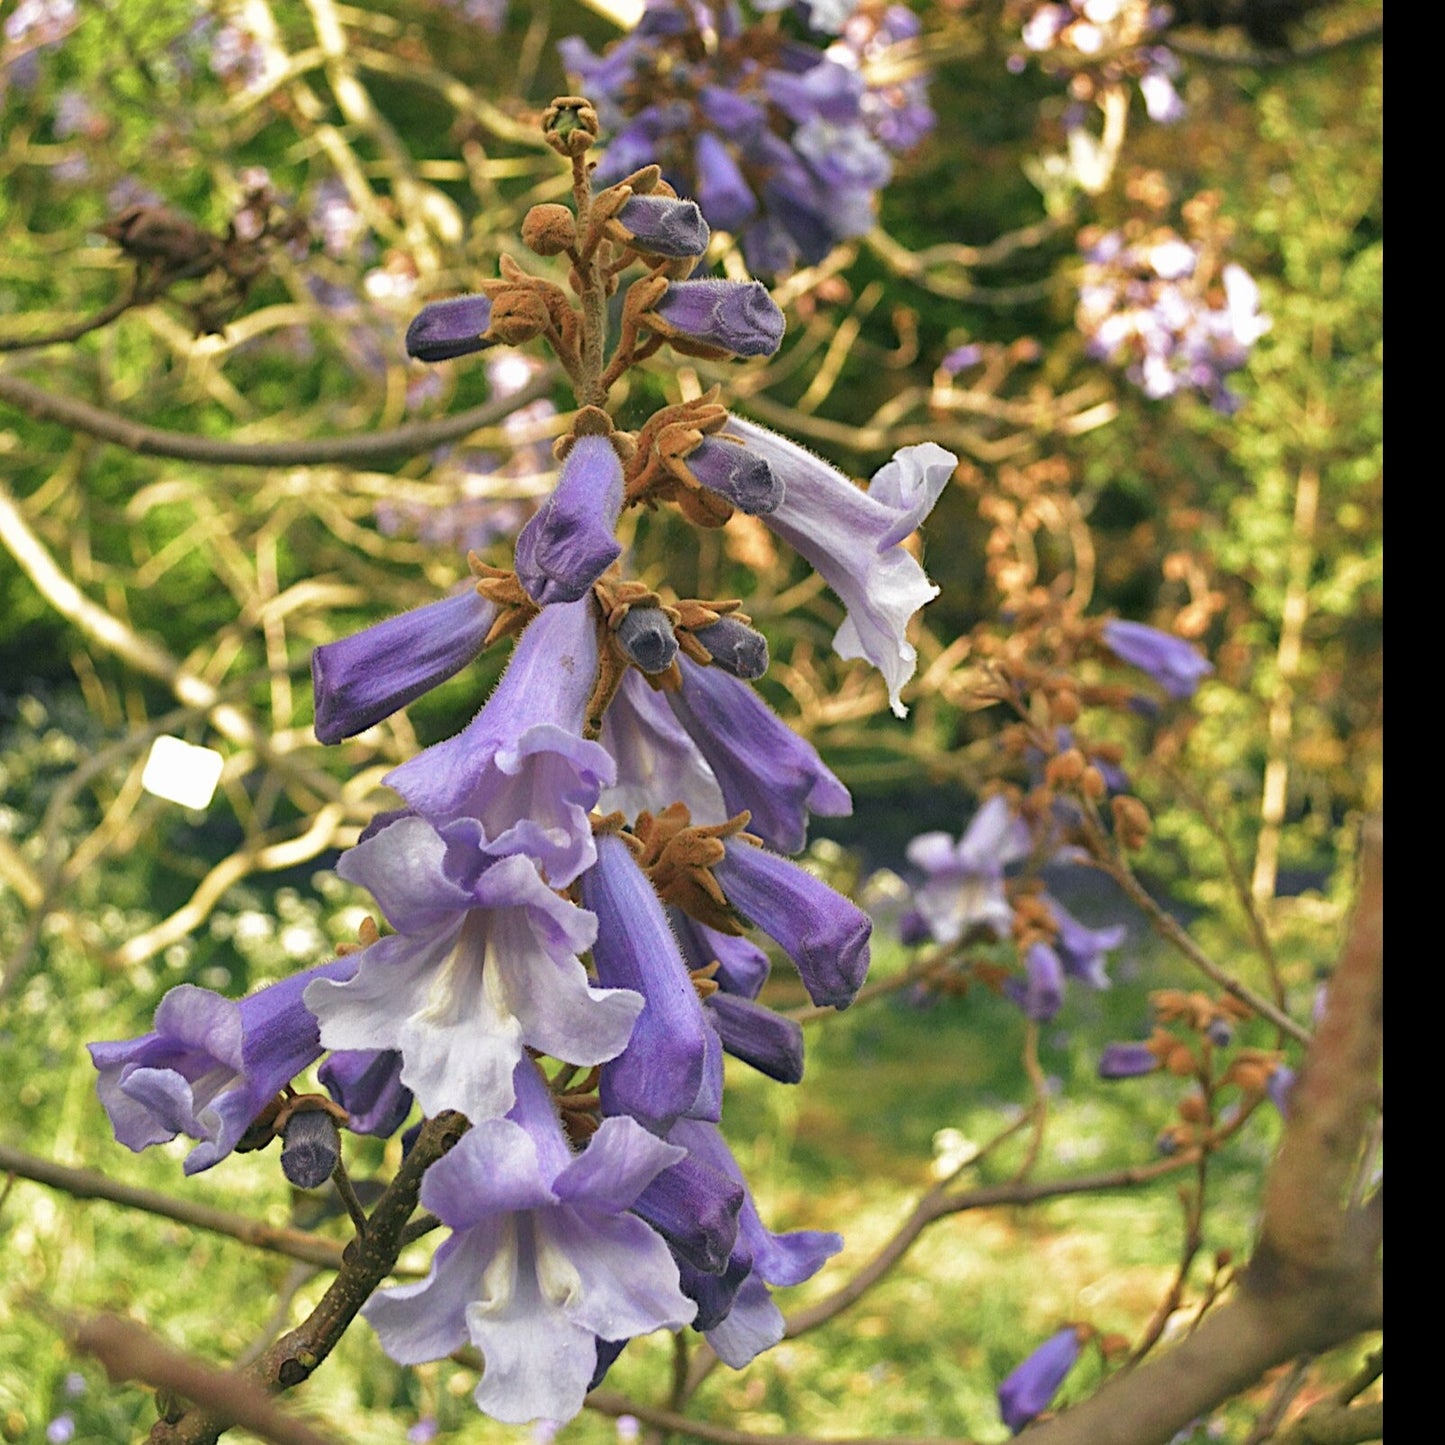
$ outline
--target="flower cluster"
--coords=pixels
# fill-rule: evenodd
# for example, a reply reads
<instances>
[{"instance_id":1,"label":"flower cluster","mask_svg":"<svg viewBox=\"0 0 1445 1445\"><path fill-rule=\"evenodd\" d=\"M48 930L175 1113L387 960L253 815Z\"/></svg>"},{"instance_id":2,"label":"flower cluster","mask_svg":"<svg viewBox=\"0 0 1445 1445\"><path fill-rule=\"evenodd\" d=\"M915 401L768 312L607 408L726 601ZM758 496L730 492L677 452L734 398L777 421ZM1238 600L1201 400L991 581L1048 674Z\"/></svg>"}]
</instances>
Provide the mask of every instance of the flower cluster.
<instances>
[{"instance_id":1,"label":"flower cluster","mask_svg":"<svg viewBox=\"0 0 1445 1445\"><path fill-rule=\"evenodd\" d=\"M1029 0L1020 28L1025 51L1035 54L1050 73L1068 76L1070 98L1080 106L1097 100L1103 88L1131 79L1137 82L1149 119L1168 124L1182 119L1187 110L1173 83L1181 68L1176 55L1159 39L1169 23L1169 8L1144 0ZM1016 53L1009 61L1011 70L1022 71L1027 63L1024 53Z\"/></svg>"},{"instance_id":2,"label":"flower cluster","mask_svg":"<svg viewBox=\"0 0 1445 1445\"><path fill-rule=\"evenodd\" d=\"M1253 346L1270 327L1270 319L1259 312L1259 287L1238 263L1224 263L1216 278L1205 246L1187 241L1169 227L1161 227L1132 241L1117 230L1086 239L1076 318L1090 354L1125 370L1126 376L1154 400L1189 390L1200 391L1218 411L1233 413L1242 400L1226 386L1224 378L1244 365Z\"/></svg>"},{"instance_id":3,"label":"flower cluster","mask_svg":"<svg viewBox=\"0 0 1445 1445\"><path fill-rule=\"evenodd\" d=\"M316 735L327 744L357 735L463 669L486 646L517 638L501 681L467 728L404 762L385 777L403 805L374 819L337 871L372 894L391 931L368 924L354 950L236 1003L187 984L167 994L142 1039L92 1045L101 1096L121 1142L138 1149L182 1135L198 1141L185 1166L191 1173L280 1135L288 1178L309 1188L338 1166L333 1122L385 1136L401 1128L412 1111L462 1114L472 1127L424 1179L421 1200L450 1230L425 1280L376 1295L365 1311L389 1352L403 1363L441 1358L469 1339L486 1360L477 1403L502 1421L570 1418L631 1337L692 1324L734 1368L781 1339L783 1322L769 1288L807 1280L842 1243L834 1233L768 1231L721 1133L724 1052L787 1084L803 1076L801 1028L757 1001L771 964L750 931L770 937L818 1006L848 1007L869 968L870 919L789 857L804 846L810 816L849 813L848 790L753 690L768 649L737 600L675 597L628 578L616 527L625 508L672 505L694 526L719 526L736 507L757 514L820 571L847 609L835 646L881 668L896 712L915 661L903 630L936 591L904 543L929 513L957 460L933 444L905 448L862 490L815 456L727 411L713 395L662 408L635 433L617 431L606 408L611 379L665 344L686 355L748 357L777 350L784 319L760 284L690 278L709 232L695 204L675 197L652 166L592 195L586 153L597 130L592 107L571 96L554 103L543 123L550 144L571 159L579 210L535 206L522 233L538 255L568 254L577 299L511 261L478 293L425 306L407 333L412 356L439 363L541 335L573 379L581 404L557 447L557 485L518 535L512 571L473 561L473 586L315 651ZM630 267L616 349L605 365L600 303ZM294 1094L294 1077L329 1053L318 1075L331 1097Z\"/></svg>"},{"instance_id":4,"label":"flower cluster","mask_svg":"<svg viewBox=\"0 0 1445 1445\"><path fill-rule=\"evenodd\" d=\"M981 806L957 841L941 831L916 836L907 848L908 861L923 875L899 924L905 942L931 941L947 947L965 942L1012 939L1022 971L999 977L1004 992L1035 1022L1053 1019L1062 1007L1066 982L1071 978L1095 990L1109 987L1106 958L1124 942L1128 930L1121 924L1096 929L1080 921L1030 875L1045 862L1073 862L1078 850L1060 845L1058 818L996 793ZM1028 862L1034 866L1028 876L1007 876L1007 870ZM995 982L991 969L985 968L982 977Z\"/></svg>"},{"instance_id":5,"label":"flower cluster","mask_svg":"<svg viewBox=\"0 0 1445 1445\"><path fill-rule=\"evenodd\" d=\"M598 98L605 120L619 128L598 168L598 180L614 183L652 159L677 191L694 196L710 226L737 235L751 271L770 276L822 260L837 242L866 233L873 224L876 195L892 175L892 154L916 144L933 124L922 77L871 87L861 67L892 40L910 37L918 28L910 13L894 5L875 18L814 3L809 13L814 31L844 29L844 39L828 50L789 36L773 22L747 23L734 0L709 5L683 0L650 0L636 29L599 56L576 36L560 43L565 65Z\"/></svg>"}]
</instances>

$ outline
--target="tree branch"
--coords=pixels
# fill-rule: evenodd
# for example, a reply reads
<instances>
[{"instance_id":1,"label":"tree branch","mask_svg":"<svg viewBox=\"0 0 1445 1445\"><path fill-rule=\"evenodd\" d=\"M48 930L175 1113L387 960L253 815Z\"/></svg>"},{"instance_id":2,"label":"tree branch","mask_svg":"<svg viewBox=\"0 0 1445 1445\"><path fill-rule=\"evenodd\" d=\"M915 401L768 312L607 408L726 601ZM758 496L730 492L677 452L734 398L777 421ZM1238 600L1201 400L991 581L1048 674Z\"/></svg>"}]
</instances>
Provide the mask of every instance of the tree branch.
<instances>
[{"instance_id":1,"label":"tree branch","mask_svg":"<svg viewBox=\"0 0 1445 1445\"><path fill-rule=\"evenodd\" d=\"M236 1239L242 1243L321 1267L340 1268L345 1247L338 1241L316 1236L298 1229L273 1227L243 1214L115 1181L96 1171L64 1166L0 1143L0 1172L56 1188L78 1199L100 1199Z\"/></svg>"},{"instance_id":2,"label":"tree branch","mask_svg":"<svg viewBox=\"0 0 1445 1445\"><path fill-rule=\"evenodd\" d=\"M265 443L244 443L171 432L138 423L88 403L51 393L16 376L0 374L0 398L39 420L54 422L141 455L153 455L208 464L271 467L371 462L381 457L409 458L496 423L526 403L548 394L555 378L550 368L510 395L446 417L368 434Z\"/></svg>"}]
</instances>

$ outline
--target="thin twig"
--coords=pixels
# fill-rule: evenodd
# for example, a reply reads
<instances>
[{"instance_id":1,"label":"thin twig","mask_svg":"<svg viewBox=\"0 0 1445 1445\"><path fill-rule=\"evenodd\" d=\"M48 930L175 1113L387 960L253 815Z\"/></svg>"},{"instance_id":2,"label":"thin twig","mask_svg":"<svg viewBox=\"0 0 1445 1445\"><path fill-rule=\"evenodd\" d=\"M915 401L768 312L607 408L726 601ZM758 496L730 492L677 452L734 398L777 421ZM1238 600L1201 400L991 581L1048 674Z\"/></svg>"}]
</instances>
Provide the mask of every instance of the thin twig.
<instances>
[{"instance_id":1,"label":"thin twig","mask_svg":"<svg viewBox=\"0 0 1445 1445\"><path fill-rule=\"evenodd\" d=\"M421 454L501 420L520 407L549 393L555 379L550 368L510 395L446 417L378 432L296 441L243 443L168 431L135 422L89 403L54 394L13 375L0 374L0 398L39 420L52 421L141 455L155 455L207 464L270 467L357 463L385 457L402 458Z\"/></svg>"},{"instance_id":2,"label":"thin twig","mask_svg":"<svg viewBox=\"0 0 1445 1445\"><path fill-rule=\"evenodd\" d=\"M100 1199L239 1240L245 1244L325 1268L338 1268L342 1262L343 1244L296 1229L269 1225L246 1215L113 1180L96 1171L64 1166L0 1143L0 1170L62 1191L78 1199Z\"/></svg>"},{"instance_id":3,"label":"thin twig","mask_svg":"<svg viewBox=\"0 0 1445 1445\"><path fill-rule=\"evenodd\" d=\"M136 1323L111 1314L74 1322L70 1330L76 1348L96 1356L113 1382L136 1379L207 1407L224 1426L240 1425L275 1445L333 1445L335 1437L323 1434L278 1408L265 1391L242 1375L220 1370L171 1349Z\"/></svg>"}]
</instances>

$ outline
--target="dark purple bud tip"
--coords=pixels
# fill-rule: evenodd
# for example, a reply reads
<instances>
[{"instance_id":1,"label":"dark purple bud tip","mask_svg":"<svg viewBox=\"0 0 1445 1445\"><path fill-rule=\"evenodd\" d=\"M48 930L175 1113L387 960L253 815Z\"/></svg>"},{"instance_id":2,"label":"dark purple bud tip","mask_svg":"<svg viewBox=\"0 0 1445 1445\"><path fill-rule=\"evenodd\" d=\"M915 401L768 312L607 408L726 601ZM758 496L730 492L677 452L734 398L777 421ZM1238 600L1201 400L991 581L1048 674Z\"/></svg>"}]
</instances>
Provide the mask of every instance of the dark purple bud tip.
<instances>
[{"instance_id":1,"label":"dark purple bud tip","mask_svg":"<svg viewBox=\"0 0 1445 1445\"><path fill-rule=\"evenodd\" d=\"M1154 1072L1159 1066L1159 1060L1146 1042L1116 1042L1106 1046L1100 1058L1098 1069L1099 1078L1113 1080L1141 1076Z\"/></svg>"},{"instance_id":2,"label":"dark purple bud tip","mask_svg":"<svg viewBox=\"0 0 1445 1445\"><path fill-rule=\"evenodd\" d=\"M767 515L776 510L784 500L784 485L767 461L756 452L724 438L707 437L686 457L686 464L701 485L720 494L741 511L754 515Z\"/></svg>"},{"instance_id":3,"label":"dark purple bud tip","mask_svg":"<svg viewBox=\"0 0 1445 1445\"><path fill-rule=\"evenodd\" d=\"M630 233L632 246L639 251L671 258L699 257L706 250L710 236L710 230L696 202L660 195L633 195L623 206L616 219Z\"/></svg>"},{"instance_id":4,"label":"dark purple bud tip","mask_svg":"<svg viewBox=\"0 0 1445 1445\"><path fill-rule=\"evenodd\" d=\"M299 1189L314 1189L323 1186L333 1173L340 1159L340 1137L336 1121L324 1110L309 1110L294 1115L286 1126L281 1161L283 1172L288 1180Z\"/></svg>"},{"instance_id":5,"label":"dark purple bud tip","mask_svg":"<svg viewBox=\"0 0 1445 1445\"><path fill-rule=\"evenodd\" d=\"M656 674L666 670L672 663L678 651L678 643L669 619L659 607L632 607L622 619L615 632L618 645L629 660L645 673Z\"/></svg>"},{"instance_id":6,"label":"dark purple bud tip","mask_svg":"<svg viewBox=\"0 0 1445 1445\"><path fill-rule=\"evenodd\" d=\"M749 681L762 677L766 673L769 663L768 645L764 635L726 615L710 626L698 630L694 634L711 655L714 664L734 676Z\"/></svg>"},{"instance_id":7,"label":"dark purple bud tip","mask_svg":"<svg viewBox=\"0 0 1445 1445\"><path fill-rule=\"evenodd\" d=\"M744 357L772 355L780 346L786 327L784 316L761 283L719 280L672 282L654 309L669 326L696 342Z\"/></svg>"},{"instance_id":8,"label":"dark purple bud tip","mask_svg":"<svg viewBox=\"0 0 1445 1445\"><path fill-rule=\"evenodd\" d=\"M492 303L488 296L477 294L458 297L429 304L413 320L407 330L405 344L408 355L425 362L432 363L452 359L477 352L492 344L482 336L490 327Z\"/></svg>"},{"instance_id":9,"label":"dark purple bud tip","mask_svg":"<svg viewBox=\"0 0 1445 1445\"><path fill-rule=\"evenodd\" d=\"M1216 1019L1211 1022L1206 1031L1209 1041L1216 1047L1222 1048L1228 1046L1233 1040L1233 1031L1229 1024L1223 1019Z\"/></svg>"}]
</instances>

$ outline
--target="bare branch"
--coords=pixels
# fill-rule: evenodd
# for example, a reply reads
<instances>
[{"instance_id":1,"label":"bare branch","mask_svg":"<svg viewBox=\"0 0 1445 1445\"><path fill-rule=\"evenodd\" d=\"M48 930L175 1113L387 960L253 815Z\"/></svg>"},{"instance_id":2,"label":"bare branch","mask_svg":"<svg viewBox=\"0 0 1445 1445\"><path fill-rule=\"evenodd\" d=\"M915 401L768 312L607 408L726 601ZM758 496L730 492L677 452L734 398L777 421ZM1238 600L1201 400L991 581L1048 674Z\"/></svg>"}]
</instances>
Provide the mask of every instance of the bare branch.
<instances>
[{"instance_id":1,"label":"bare branch","mask_svg":"<svg viewBox=\"0 0 1445 1445\"><path fill-rule=\"evenodd\" d=\"M246 1215L113 1180L97 1171L64 1166L0 1143L0 1171L58 1189L78 1199L100 1199L239 1240L246 1244L324 1268L340 1268L344 1247L340 1242L295 1229L271 1226Z\"/></svg>"},{"instance_id":2,"label":"bare branch","mask_svg":"<svg viewBox=\"0 0 1445 1445\"><path fill-rule=\"evenodd\" d=\"M274 1445L334 1445L335 1436L324 1435L278 1408L266 1392L243 1376L216 1369L168 1347L135 1322L110 1314L75 1322L71 1335L76 1348L96 1356L113 1382L136 1379L200 1403L230 1424L241 1425Z\"/></svg>"},{"instance_id":3,"label":"bare branch","mask_svg":"<svg viewBox=\"0 0 1445 1445\"><path fill-rule=\"evenodd\" d=\"M234 442L162 430L124 418L88 403L51 393L16 376L0 374L0 398L39 420L52 421L141 455L156 455L208 464L260 467L299 466L373 461L381 457L402 458L421 454L499 421L524 404L548 394L555 378L549 369L512 394L450 416L373 433L306 440L263 443Z\"/></svg>"}]
</instances>

